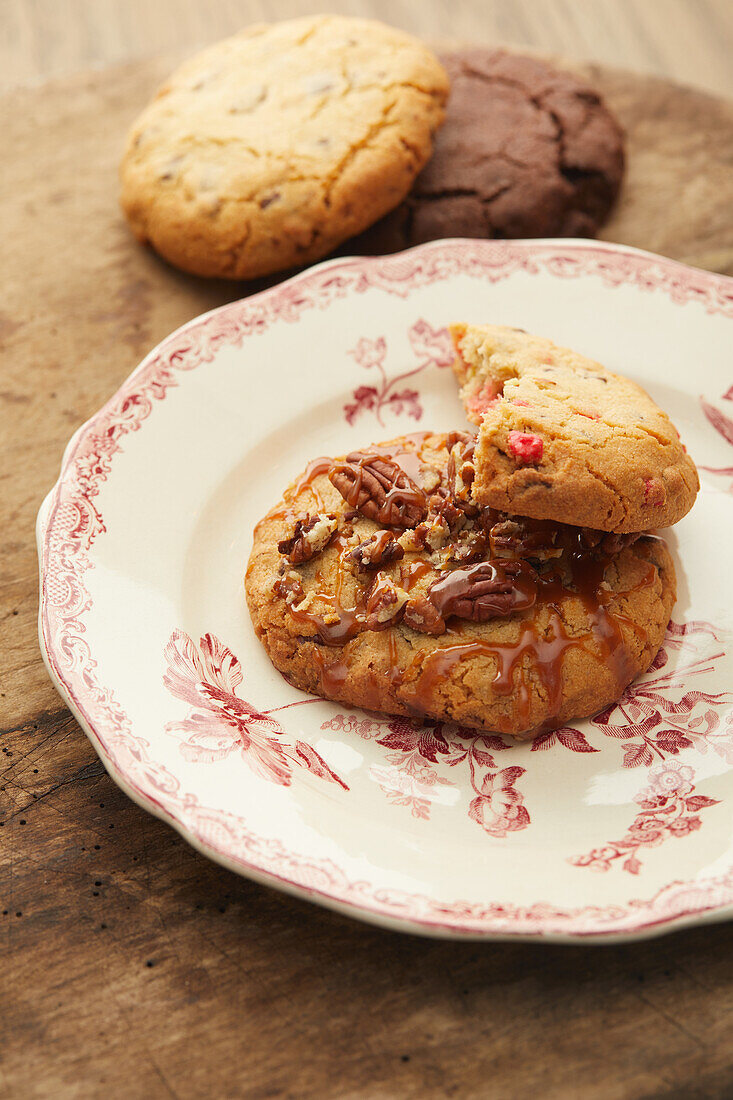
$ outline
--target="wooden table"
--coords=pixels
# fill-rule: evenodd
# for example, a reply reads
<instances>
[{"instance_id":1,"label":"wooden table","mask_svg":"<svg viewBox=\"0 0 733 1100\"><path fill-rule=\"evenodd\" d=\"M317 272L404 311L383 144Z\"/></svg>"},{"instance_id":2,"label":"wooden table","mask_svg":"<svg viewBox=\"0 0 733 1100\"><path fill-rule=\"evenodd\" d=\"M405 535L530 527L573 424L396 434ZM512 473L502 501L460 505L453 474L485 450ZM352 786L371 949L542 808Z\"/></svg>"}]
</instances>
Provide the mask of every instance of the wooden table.
<instances>
[{"instance_id":1,"label":"wooden table","mask_svg":"<svg viewBox=\"0 0 733 1100\"><path fill-rule=\"evenodd\" d=\"M240 285L200 281L177 273L134 244L115 207L116 163L124 128L166 70L167 62L153 60L7 94L0 102L0 125L13 154L0 185L6 279L0 306L0 479L4 539L0 581L0 994L0 1096L25 1097L245 1097L382 1098L403 1097L714 1098L733 1095L733 925L709 927L638 945L588 948L431 942L371 929L274 893L220 869L196 854L166 826L144 813L114 786L45 674L35 639L37 596L32 524L38 504L56 476L63 446L74 429L102 404L150 347L180 322L246 290ZM606 234L652 246L719 270L733 271L733 106L667 84L599 69L593 73L629 129L632 158L626 198ZM688 172L685 187L663 194L671 167ZM655 180L655 202L639 212L636 197ZM681 190L695 198L687 208L675 193Z\"/></svg>"},{"instance_id":2,"label":"wooden table","mask_svg":"<svg viewBox=\"0 0 733 1100\"><path fill-rule=\"evenodd\" d=\"M323 10L384 20L435 42L450 37L468 42L483 41L563 55L574 61L593 61L672 79L733 97L733 4L728 0L414 0L331 0L323 5L306 0L148 0L30 0L4 0L0 26L0 88L73 73L89 66L124 62L170 52L185 54L236 31L249 22L288 18Z\"/></svg>"}]
</instances>

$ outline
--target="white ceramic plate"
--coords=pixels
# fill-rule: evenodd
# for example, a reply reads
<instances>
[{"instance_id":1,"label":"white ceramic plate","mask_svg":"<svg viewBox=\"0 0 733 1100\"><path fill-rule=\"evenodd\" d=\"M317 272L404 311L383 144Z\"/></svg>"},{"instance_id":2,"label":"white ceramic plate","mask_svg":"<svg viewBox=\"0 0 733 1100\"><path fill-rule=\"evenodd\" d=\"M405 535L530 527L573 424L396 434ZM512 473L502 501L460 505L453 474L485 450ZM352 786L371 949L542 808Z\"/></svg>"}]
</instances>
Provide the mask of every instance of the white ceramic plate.
<instances>
[{"instance_id":1,"label":"white ceramic plate","mask_svg":"<svg viewBox=\"0 0 733 1100\"><path fill-rule=\"evenodd\" d=\"M647 934L733 914L733 590L729 573L733 529L733 415L730 363L733 281L627 248L578 241L500 242L436 242L393 257L330 261L270 290L191 321L156 348L104 408L75 434L37 524L41 569L40 639L49 671L115 780L139 803L170 822L199 850L243 874L379 924L435 935L601 940ZM679 597L667 639L654 667L608 713L521 746L500 737L353 712L297 692L273 669L253 633L242 595L253 525L309 460L425 427L441 430L464 426L443 325L454 320L516 325L571 346L640 381L673 417L701 470L703 489L691 514L668 535L678 570Z\"/></svg>"}]
</instances>

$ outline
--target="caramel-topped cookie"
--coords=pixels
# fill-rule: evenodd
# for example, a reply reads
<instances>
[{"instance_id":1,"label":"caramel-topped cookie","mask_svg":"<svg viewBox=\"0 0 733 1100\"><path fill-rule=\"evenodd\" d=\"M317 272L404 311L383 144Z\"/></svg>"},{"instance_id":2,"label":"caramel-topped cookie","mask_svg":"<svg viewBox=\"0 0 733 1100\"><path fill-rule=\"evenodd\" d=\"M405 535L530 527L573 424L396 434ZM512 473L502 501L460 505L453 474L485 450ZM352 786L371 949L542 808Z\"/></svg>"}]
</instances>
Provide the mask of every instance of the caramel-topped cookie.
<instances>
[{"instance_id":1,"label":"caramel-topped cookie","mask_svg":"<svg viewBox=\"0 0 733 1100\"><path fill-rule=\"evenodd\" d=\"M430 50L415 38L378 22L327 15L254 26L190 59L174 73L132 127L121 167L122 206L135 234L179 268L202 275L250 279L318 259L347 238L367 227L401 201L430 155L433 134L442 121L448 90L447 74Z\"/></svg>"},{"instance_id":2,"label":"caramel-topped cookie","mask_svg":"<svg viewBox=\"0 0 733 1100\"><path fill-rule=\"evenodd\" d=\"M690 511L699 487L697 471L670 419L640 386L571 350L516 329L487 325L452 325L451 330L456 350L455 368L468 418L479 425L474 493L479 503L521 515L617 532L639 532L672 525Z\"/></svg>"},{"instance_id":3,"label":"caramel-topped cookie","mask_svg":"<svg viewBox=\"0 0 733 1100\"><path fill-rule=\"evenodd\" d=\"M257 526L246 576L247 601L255 628L272 661L294 687L349 705L401 715L415 714L523 737L595 713L615 701L634 676L648 668L662 641L675 597L675 571L663 540L615 534L514 517L477 505L473 498L475 438L466 433L422 434L375 445L337 459L315 459Z\"/></svg>"}]
</instances>

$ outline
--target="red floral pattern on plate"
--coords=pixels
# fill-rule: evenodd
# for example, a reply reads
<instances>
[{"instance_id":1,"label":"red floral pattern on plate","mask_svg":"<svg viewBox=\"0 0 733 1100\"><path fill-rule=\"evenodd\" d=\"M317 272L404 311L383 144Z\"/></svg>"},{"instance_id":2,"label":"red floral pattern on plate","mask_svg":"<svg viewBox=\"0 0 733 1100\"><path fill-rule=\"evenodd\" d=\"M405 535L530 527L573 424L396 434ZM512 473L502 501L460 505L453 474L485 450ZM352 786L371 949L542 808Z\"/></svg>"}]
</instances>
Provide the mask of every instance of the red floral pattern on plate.
<instances>
[{"instance_id":1,"label":"red floral pattern on plate","mask_svg":"<svg viewBox=\"0 0 733 1100\"><path fill-rule=\"evenodd\" d=\"M711 425L727 443L733 446L733 420L701 396L700 401L702 410ZM733 466L723 467L713 467L701 465L699 468L707 472L723 476L733 477ZM733 386L722 395L723 400L733 401ZM733 493L733 481L728 488L729 492Z\"/></svg>"},{"instance_id":2,"label":"red floral pattern on plate","mask_svg":"<svg viewBox=\"0 0 733 1100\"><path fill-rule=\"evenodd\" d=\"M500 737L444 723L423 723L408 719L360 718L355 714L338 714L323 724L321 728L353 734L389 749L385 763L372 766L370 774L392 804L409 807L413 817L429 820L433 803L442 803L439 787L456 786L440 769L468 762L471 787L475 795L470 804L468 815L493 837L502 837L531 825L529 810L515 784L527 770L516 766L499 769L491 753L512 747ZM622 740L624 769L652 764L693 746L703 753L709 748L733 764L733 719L729 712L721 723L718 711L729 706L733 694L682 690L691 677L712 671L723 650L713 644L719 636L709 623L695 622L683 624L670 623L666 639L646 678L632 683L618 702L589 721L608 737ZM578 753L600 752L579 729L566 727L540 735L532 742L531 751L547 751L556 746ZM691 824L678 805L678 812L667 832L656 831L659 838L684 835L700 824ZM686 653L690 659L663 674L673 649ZM698 809L716 802L699 794L687 801ZM655 813L671 814L676 809L671 803ZM647 815L631 831L648 828ZM625 838L619 852L634 846Z\"/></svg>"},{"instance_id":3,"label":"red floral pattern on plate","mask_svg":"<svg viewBox=\"0 0 733 1100\"><path fill-rule=\"evenodd\" d=\"M319 778L333 782L348 790L347 785L326 763L313 747L299 740L290 746L279 723L272 715L274 711L261 711L239 697L236 690L243 680L241 663L213 634L203 635L198 646L184 631L176 630L172 634L164 653L169 666L162 681L172 694L190 705L191 709L185 719L169 722L165 730L181 739L181 751L186 759L198 762L210 762L226 758L233 752L238 752L257 776L286 787L291 783L293 765L306 769Z\"/></svg>"},{"instance_id":4,"label":"red floral pattern on plate","mask_svg":"<svg viewBox=\"0 0 733 1100\"><path fill-rule=\"evenodd\" d=\"M634 798L641 808L624 837L593 849L586 855L573 857L568 861L577 866L589 868L596 871L609 871L615 861L623 861L620 866L629 873L638 875L643 865L638 857L639 849L656 847L666 840L684 837L699 829L702 823L699 811L718 804L719 800L693 793L695 773L692 767L675 760L670 760L650 771L648 784Z\"/></svg>"},{"instance_id":5,"label":"red floral pattern on plate","mask_svg":"<svg viewBox=\"0 0 733 1100\"><path fill-rule=\"evenodd\" d=\"M280 285L192 321L163 341L126 381L115 396L75 434L66 451L59 479L39 513L38 536L41 565L41 638L49 670L115 779L141 804L174 824L190 842L215 858L286 888L292 887L327 904L354 909L365 916L462 934L606 936L647 931L706 916L721 916L733 909L733 865L718 874L687 881L672 881L639 899L607 905L590 903L563 907L539 901L528 904L440 899L355 879L333 861L290 850L279 840L256 833L237 815L201 804L162 763L152 758L149 743L135 728L109 685L101 682L85 624L93 605L84 578L92 566L91 547L106 527L95 501L127 434L138 431L170 389L179 385L179 374L212 361L221 347L236 347L277 323L293 324L308 310L324 310L336 300L371 291L404 299L421 288L458 276L494 284L515 275L598 280L606 287L633 287L644 293L661 294L677 305L696 301L707 313L733 318L731 280L633 250L601 244L469 241L432 243L395 256L328 262Z\"/></svg>"},{"instance_id":6,"label":"red floral pattern on plate","mask_svg":"<svg viewBox=\"0 0 733 1100\"><path fill-rule=\"evenodd\" d=\"M636 679L613 705L590 719L590 724L608 737L622 740L623 767L649 766L694 745L703 754L709 747L728 762L733 764L733 717L728 712L721 722L720 711L730 708L733 692L712 693L685 689L692 678L712 671L717 660L724 655L718 632L710 623L695 621L683 624L670 622L664 642L646 677ZM543 751L557 744L576 752L597 752L580 730L564 728L538 736L532 744L532 751ZM672 671L663 672L674 649L690 659L677 664Z\"/></svg>"},{"instance_id":7,"label":"red floral pattern on plate","mask_svg":"<svg viewBox=\"0 0 733 1100\"><path fill-rule=\"evenodd\" d=\"M451 366L454 356L450 335L446 329L434 329L427 321L420 319L413 324L408 331L408 337L414 353L419 361L417 365L390 378L386 371L387 342L384 336L374 339L362 337L350 353L362 368L376 372L378 380L377 385L363 385L355 388L352 395L354 400L344 406L345 419L352 425L361 413L373 412L380 426L384 426L382 414L387 408L395 415L406 415L417 421L421 419L423 411L418 392L412 388L397 389L400 384L431 366L442 368Z\"/></svg>"},{"instance_id":8,"label":"red floral pattern on plate","mask_svg":"<svg viewBox=\"0 0 733 1100\"><path fill-rule=\"evenodd\" d=\"M498 769L492 753L512 747L498 735L487 734L448 723L421 722L417 719L370 717L339 713L322 724L321 728L356 735L366 740L373 740L388 751L384 764L373 765L369 773L392 804L409 807L413 817L429 820L433 803L441 801L435 788L459 786L439 770L440 766L451 767L467 763L470 785L474 794L467 815L493 837L502 837L525 828L531 823L521 792L514 786L527 769L517 766Z\"/></svg>"},{"instance_id":9,"label":"red floral pattern on plate","mask_svg":"<svg viewBox=\"0 0 733 1100\"><path fill-rule=\"evenodd\" d=\"M688 835L702 827L699 811L720 801L695 792L693 767L668 756L676 757L693 747L702 756L710 749L729 763L733 763L733 720L729 709L733 692L713 693L685 689L691 678L711 671L724 650L709 643L720 641L714 626L706 622L672 623L647 679L632 683L618 702L591 720L591 724L611 738L622 740L623 768L650 767L649 782L634 798L641 808L625 836L570 860L575 865L605 872L619 859L624 870L637 875L642 866L637 854L641 848L657 847L663 841ZM691 658L667 673L660 672L667 666L671 649ZM546 748L552 735L546 735L541 745L533 744L533 748ZM720 711L724 707L728 710L721 722Z\"/></svg>"}]
</instances>

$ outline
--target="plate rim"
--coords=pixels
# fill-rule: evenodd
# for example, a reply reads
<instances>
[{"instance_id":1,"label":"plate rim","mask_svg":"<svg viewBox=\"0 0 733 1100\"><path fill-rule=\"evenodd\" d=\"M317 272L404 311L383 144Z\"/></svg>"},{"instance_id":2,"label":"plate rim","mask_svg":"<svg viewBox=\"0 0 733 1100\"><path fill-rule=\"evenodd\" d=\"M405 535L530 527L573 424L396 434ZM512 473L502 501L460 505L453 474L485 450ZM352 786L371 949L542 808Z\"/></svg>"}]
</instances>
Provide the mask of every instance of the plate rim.
<instances>
[{"instance_id":1,"label":"plate rim","mask_svg":"<svg viewBox=\"0 0 733 1100\"><path fill-rule=\"evenodd\" d=\"M653 905L660 895L676 887L694 886L694 878L666 884L651 898L625 903L625 910L639 907L639 921L631 926L584 929L562 929L562 918L548 918L547 928L531 929L511 926L511 918L484 917L478 927L475 918L432 919L422 914L401 913L376 899L380 889L371 884L372 893L357 900L295 880L268 867L231 854L202 838L181 817L129 780L107 751L104 738L84 711L54 657L53 646L46 634L47 592L45 582L48 523L64 483L73 475L72 464L80 444L108 414L122 395L158 356L182 334L246 303L250 306L303 282L314 280L330 269L387 265L416 254L467 249L505 254L561 251L596 256L640 258L665 270L679 272L682 284L720 293L720 301L730 303L731 314L723 308L707 310L733 316L733 278L696 268L635 247L585 239L547 238L532 240L499 241L453 238L425 243L389 256L336 258L324 261L253 295L228 302L188 320L161 340L139 363L108 400L74 432L63 452L58 478L40 505L35 525L39 563L39 597L38 630L41 653L52 682L91 742L112 780L139 806L169 824L200 854L253 880L349 916L390 929L435 937L496 941L519 940L560 943L608 943L645 939L694 925L722 921L733 917L733 864L725 882L726 899L679 909L676 913L643 919L642 910ZM302 853L288 853L295 858L303 858ZM671 304L683 304L672 297Z\"/></svg>"}]
</instances>

